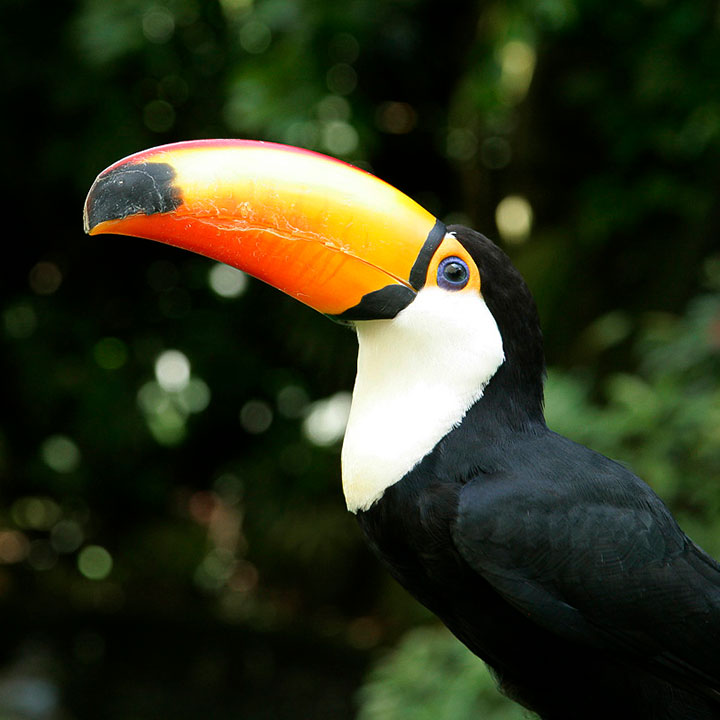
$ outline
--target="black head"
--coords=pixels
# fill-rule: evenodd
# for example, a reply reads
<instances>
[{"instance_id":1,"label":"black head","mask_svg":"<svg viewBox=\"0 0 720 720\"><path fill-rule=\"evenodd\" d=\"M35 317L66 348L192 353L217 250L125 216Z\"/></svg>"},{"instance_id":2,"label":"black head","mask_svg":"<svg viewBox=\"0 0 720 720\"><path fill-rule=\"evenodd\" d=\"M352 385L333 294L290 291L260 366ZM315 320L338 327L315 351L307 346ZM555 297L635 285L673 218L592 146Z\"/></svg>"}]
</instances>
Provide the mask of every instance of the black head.
<instances>
[{"instance_id":1,"label":"black head","mask_svg":"<svg viewBox=\"0 0 720 720\"><path fill-rule=\"evenodd\" d=\"M527 421L543 420L543 387L545 376L545 363L541 330L535 302L526 283L509 258L499 247L479 232L460 225L450 225L447 230L454 234L475 261L481 277L481 293L500 330L506 359L487 386L483 399L485 406L490 405L499 413L507 413L507 419L514 424L523 424Z\"/></svg>"}]
</instances>

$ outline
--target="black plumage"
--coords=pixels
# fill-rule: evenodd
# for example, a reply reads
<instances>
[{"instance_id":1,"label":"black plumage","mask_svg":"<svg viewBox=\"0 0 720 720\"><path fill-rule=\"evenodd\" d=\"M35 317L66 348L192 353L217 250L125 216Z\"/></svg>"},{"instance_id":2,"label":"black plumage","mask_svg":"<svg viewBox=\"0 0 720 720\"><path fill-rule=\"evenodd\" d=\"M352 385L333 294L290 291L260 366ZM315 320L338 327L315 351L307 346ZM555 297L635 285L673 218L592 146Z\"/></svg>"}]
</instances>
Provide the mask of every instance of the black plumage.
<instances>
[{"instance_id":1,"label":"black plumage","mask_svg":"<svg viewBox=\"0 0 720 720\"><path fill-rule=\"evenodd\" d=\"M503 691L547 720L605 719L623 713L634 718L665 720L720 718L720 566L682 532L661 500L641 480L623 466L549 431L543 417L544 354L536 309L529 290L504 253L482 235L462 227L450 227L475 260L481 273L483 296L501 331L506 359L464 419L426 457L358 518L371 546L401 584L444 621L453 633L492 668Z\"/></svg>"}]
</instances>

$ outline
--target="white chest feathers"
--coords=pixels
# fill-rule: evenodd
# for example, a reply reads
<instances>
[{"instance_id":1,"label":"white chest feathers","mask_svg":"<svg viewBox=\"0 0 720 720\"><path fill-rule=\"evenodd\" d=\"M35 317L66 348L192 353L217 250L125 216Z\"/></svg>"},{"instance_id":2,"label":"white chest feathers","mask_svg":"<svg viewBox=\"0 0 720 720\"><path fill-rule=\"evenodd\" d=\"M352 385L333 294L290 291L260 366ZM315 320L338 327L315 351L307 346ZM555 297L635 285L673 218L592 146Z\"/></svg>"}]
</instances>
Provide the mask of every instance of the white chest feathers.
<instances>
[{"instance_id":1,"label":"white chest feathers","mask_svg":"<svg viewBox=\"0 0 720 720\"><path fill-rule=\"evenodd\" d=\"M357 374L342 454L343 489L349 511L366 510L407 473L454 427L459 424L470 407L482 396L484 388L504 360L502 340L496 322L480 295L460 292L452 293L433 286L420 291L415 300L394 319L361 322L357 324L359 347Z\"/></svg>"}]
</instances>

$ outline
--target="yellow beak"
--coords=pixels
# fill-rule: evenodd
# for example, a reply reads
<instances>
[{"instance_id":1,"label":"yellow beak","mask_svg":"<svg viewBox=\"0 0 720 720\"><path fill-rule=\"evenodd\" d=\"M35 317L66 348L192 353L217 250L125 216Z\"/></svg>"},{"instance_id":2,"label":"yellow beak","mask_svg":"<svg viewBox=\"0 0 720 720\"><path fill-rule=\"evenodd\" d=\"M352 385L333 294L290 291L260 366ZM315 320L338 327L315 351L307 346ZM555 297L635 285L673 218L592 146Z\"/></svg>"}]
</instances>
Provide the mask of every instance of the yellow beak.
<instances>
[{"instance_id":1,"label":"yellow beak","mask_svg":"<svg viewBox=\"0 0 720 720\"><path fill-rule=\"evenodd\" d=\"M100 174L88 193L84 217L86 233L110 233L142 237L181 247L232 265L272 285L325 314L349 320L393 317L411 302L424 281L429 260L446 233L443 225L408 197L372 175L332 158L288 146L244 140L211 140L179 143L150 149L121 160Z\"/></svg>"}]
</instances>

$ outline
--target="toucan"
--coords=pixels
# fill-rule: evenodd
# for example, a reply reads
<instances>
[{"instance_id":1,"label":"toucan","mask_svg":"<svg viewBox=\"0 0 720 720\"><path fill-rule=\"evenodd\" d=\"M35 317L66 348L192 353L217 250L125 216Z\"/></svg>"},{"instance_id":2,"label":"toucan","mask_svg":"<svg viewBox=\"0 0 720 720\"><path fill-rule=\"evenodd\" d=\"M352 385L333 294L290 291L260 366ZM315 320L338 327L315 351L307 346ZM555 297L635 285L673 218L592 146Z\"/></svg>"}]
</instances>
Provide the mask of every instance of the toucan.
<instances>
[{"instance_id":1,"label":"toucan","mask_svg":"<svg viewBox=\"0 0 720 720\"><path fill-rule=\"evenodd\" d=\"M543 413L544 351L536 305L526 284L505 253L481 233L460 225L447 226L404 194L365 171L314 152L277 144L240 140L205 140L177 143L139 152L110 166L98 176L85 200L85 231L142 237L185 248L246 271L324 314L355 329L359 345L356 378L341 459L344 496L370 546L392 575L491 668L503 693L547 720L600 720L619 716L658 720L720 719L720 565L685 535L659 497L628 468L549 430Z\"/></svg>"}]
</instances>

